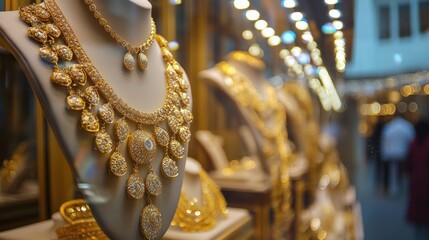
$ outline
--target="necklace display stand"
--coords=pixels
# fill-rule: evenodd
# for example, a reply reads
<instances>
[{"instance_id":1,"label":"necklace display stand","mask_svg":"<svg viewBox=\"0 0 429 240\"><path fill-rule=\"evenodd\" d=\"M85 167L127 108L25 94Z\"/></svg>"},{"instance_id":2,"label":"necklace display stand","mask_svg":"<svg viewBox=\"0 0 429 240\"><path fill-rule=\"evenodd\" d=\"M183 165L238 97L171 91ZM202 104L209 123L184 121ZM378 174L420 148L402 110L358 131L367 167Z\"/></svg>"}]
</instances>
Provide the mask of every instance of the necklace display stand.
<instances>
[{"instance_id":1,"label":"necklace display stand","mask_svg":"<svg viewBox=\"0 0 429 240\"><path fill-rule=\"evenodd\" d=\"M37 53L40 46L26 36L28 26L20 20L18 11L0 13L0 38L6 48L15 56L26 75L30 84L42 106L45 116L53 131L73 171L77 186L91 208L95 218L102 229L111 239L142 239L139 220L141 211L145 205L145 200L136 201L128 198L125 189L127 177L116 177L109 173L107 169L108 155L100 155L94 150L92 136L79 128L79 119L75 113L65 108L63 91L59 91L49 80L52 70L52 66L42 61ZM58 1L57 4L83 48L95 67L119 96L130 106L143 112L153 112L161 106L166 96L165 68L160 47L155 42L145 53L149 60L149 67L143 72L137 71L129 72L123 68L122 61L123 51L98 24L84 3L80 1ZM113 0L107 1L93 0L108 20L113 29L130 42L136 44L147 38L151 28L151 4L146 0L133 1ZM179 197L183 178L185 159L180 159L177 163L179 171L179 176L173 179L162 178L163 191L153 202L159 208L162 218L161 236L165 233L173 217ZM156 175L161 176L159 168L163 156L161 151L157 151L152 162ZM185 144L185 157L187 152L187 144ZM188 81L185 74L184 79ZM131 166L131 162L126 163Z\"/></svg>"}]
</instances>

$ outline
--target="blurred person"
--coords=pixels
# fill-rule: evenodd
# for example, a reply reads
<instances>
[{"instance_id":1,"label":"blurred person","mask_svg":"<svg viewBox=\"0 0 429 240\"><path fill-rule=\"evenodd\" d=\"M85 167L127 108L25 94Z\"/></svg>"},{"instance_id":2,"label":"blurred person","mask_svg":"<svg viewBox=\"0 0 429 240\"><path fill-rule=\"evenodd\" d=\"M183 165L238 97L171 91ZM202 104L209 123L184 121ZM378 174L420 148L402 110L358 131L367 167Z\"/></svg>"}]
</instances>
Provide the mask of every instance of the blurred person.
<instances>
[{"instance_id":1,"label":"blurred person","mask_svg":"<svg viewBox=\"0 0 429 240\"><path fill-rule=\"evenodd\" d=\"M413 125L397 113L390 122L386 123L386 124L381 131L381 157L384 167L384 186L386 191L391 195L396 195L399 191L399 185L402 167L408 155L409 147L415 136L415 131Z\"/></svg>"},{"instance_id":2,"label":"blurred person","mask_svg":"<svg viewBox=\"0 0 429 240\"><path fill-rule=\"evenodd\" d=\"M419 121L416 125L416 137L410 146L409 153L406 164L406 169L410 176L409 189L409 198L407 214L407 219L415 226L416 232L416 240L424 239L429 240L429 123L426 121Z\"/></svg>"}]
</instances>

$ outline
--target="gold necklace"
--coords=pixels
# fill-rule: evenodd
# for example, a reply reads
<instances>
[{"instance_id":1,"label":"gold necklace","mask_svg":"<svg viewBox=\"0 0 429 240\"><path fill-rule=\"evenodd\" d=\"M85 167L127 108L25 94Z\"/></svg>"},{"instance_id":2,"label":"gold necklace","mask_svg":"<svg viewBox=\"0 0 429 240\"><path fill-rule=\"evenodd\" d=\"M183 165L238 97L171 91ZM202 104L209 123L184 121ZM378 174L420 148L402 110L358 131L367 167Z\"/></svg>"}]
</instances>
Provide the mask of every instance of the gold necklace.
<instances>
[{"instance_id":1,"label":"gold necklace","mask_svg":"<svg viewBox=\"0 0 429 240\"><path fill-rule=\"evenodd\" d=\"M143 208L140 218L142 231L147 239L155 239L159 237L162 221L160 212L152 202L150 196L156 197L162 193L162 183L150 164L154 157L157 147L163 148L164 154L160 168L163 175L171 179L178 175L178 169L175 160L184 158L185 150L181 143L189 142L191 135L187 125L191 123L193 119L192 113L187 109L190 103L188 82L183 78L183 68L176 62L167 48L167 41L157 34L156 39L161 48L165 63L166 89L166 98L161 108L151 113L146 113L130 107L118 96L100 74L86 54L61 11L53 0L45 0L45 8L41 5L31 5L20 9L20 18L30 25L28 32L29 37L42 44L39 53L42 59L54 65L51 80L55 84L66 87L68 94L66 101L69 109L81 112L81 127L87 132L95 134L94 142L99 154L111 154L109 160L109 169L113 175L122 176L128 172L127 162L120 150L120 145L126 143L128 147L128 154L134 163L134 167L127 181L126 190L129 197L136 200L142 199L145 194L147 205ZM148 172L144 180L140 176L139 167L143 165L147 166ZM55 40L62 35L66 45L57 44ZM113 125L113 134L108 133L109 125ZM131 132L130 123L136 127L135 131ZM77 63L69 65L74 56ZM167 128L162 126L164 121ZM115 115L120 117L115 120Z\"/></svg>"},{"instance_id":2,"label":"gold necklace","mask_svg":"<svg viewBox=\"0 0 429 240\"><path fill-rule=\"evenodd\" d=\"M136 61L133 54L137 54L137 64L141 70L147 69L148 65L148 61L147 57L144 53L153 43L155 38L156 32L156 27L155 23L153 19L151 19L151 31L149 36L145 42L140 45L134 46L116 33L108 23L101 13L97 10L96 6L93 2L93 0L83 0L87 5L89 9L93 14L94 17L107 33L120 45L128 51L123 58L123 63L125 68L130 71L134 69L136 64Z\"/></svg>"},{"instance_id":3,"label":"gold necklace","mask_svg":"<svg viewBox=\"0 0 429 240\"><path fill-rule=\"evenodd\" d=\"M186 193L182 192L179 201L178 206L171 225L180 227L184 232L200 232L210 230L216 225L218 216L226 216L228 212L226 205L226 202L219 188L207 174L203 169L199 173L199 178L201 183L202 199L200 203L197 199L189 199Z\"/></svg>"},{"instance_id":4,"label":"gold necklace","mask_svg":"<svg viewBox=\"0 0 429 240\"><path fill-rule=\"evenodd\" d=\"M243 107L249 110L251 121L264 138L263 150L265 161L269 161L270 171L273 186L272 191L272 205L274 212L273 235L275 239L281 239L287 230L292 218L290 203L291 188L289 176L289 154L286 143L287 133L285 126L286 122L286 115L285 108L277 98L275 94L275 90L271 86L267 87L268 95L268 99L264 100L258 93L256 89L244 75L239 73L235 68L226 62L219 62L216 66L225 77L224 82L231 94L233 100ZM274 121L271 128L267 127L268 119L274 117ZM279 164L273 161L277 156L280 160ZM265 114L260 113L260 109L265 109Z\"/></svg>"},{"instance_id":5,"label":"gold necklace","mask_svg":"<svg viewBox=\"0 0 429 240\"><path fill-rule=\"evenodd\" d=\"M245 52L239 51L234 51L229 54L226 57L227 61L228 59L235 60L241 62L243 62L256 69L257 70L261 71L265 69L265 63L260 59L256 57Z\"/></svg>"}]
</instances>

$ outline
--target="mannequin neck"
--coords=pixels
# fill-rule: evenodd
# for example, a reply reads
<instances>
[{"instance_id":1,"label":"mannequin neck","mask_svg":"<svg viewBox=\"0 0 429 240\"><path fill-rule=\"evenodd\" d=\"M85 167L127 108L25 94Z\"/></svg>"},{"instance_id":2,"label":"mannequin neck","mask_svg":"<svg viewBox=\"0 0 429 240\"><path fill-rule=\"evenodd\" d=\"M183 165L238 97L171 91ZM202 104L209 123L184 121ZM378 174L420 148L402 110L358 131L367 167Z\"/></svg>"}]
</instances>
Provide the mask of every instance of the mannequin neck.
<instances>
[{"instance_id":1,"label":"mannequin neck","mask_svg":"<svg viewBox=\"0 0 429 240\"><path fill-rule=\"evenodd\" d=\"M147 39L151 30L151 11L152 7L148 0L93 0L93 3L96 5L97 9L107 21L107 22L118 35L133 45L139 45ZM57 4L63 12L68 12L68 16L72 15L77 16L88 15L84 20L94 21L94 23L98 24L93 16L93 13L89 11L88 6L82 1L56 0ZM104 31L100 25L100 30Z\"/></svg>"},{"instance_id":2,"label":"mannequin neck","mask_svg":"<svg viewBox=\"0 0 429 240\"><path fill-rule=\"evenodd\" d=\"M268 82L267 82L262 70L257 69L242 61L239 61L234 59L230 59L226 61L233 67L236 68L237 71L245 76L254 86L257 90L259 92L263 94Z\"/></svg>"}]
</instances>

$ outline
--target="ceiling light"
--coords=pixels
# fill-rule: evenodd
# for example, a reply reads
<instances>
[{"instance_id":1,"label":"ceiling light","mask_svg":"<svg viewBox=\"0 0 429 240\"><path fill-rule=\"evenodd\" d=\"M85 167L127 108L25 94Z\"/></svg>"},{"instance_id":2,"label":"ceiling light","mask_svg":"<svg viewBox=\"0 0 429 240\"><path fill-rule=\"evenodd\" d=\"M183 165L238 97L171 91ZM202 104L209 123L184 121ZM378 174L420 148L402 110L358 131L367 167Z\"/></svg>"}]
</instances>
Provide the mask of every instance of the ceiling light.
<instances>
[{"instance_id":1,"label":"ceiling light","mask_svg":"<svg viewBox=\"0 0 429 240\"><path fill-rule=\"evenodd\" d=\"M296 38L296 34L292 31L291 30L287 31L283 33L282 32L281 38L283 43L288 44L292 43L294 42Z\"/></svg>"},{"instance_id":2,"label":"ceiling light","mask_svg":"<svg viewBox=\"0 0 429 240\"><path fill-rule=\"evenodd\" d=\"M249 40L251 40L253 38L253 34L250 30L246 30L244 31L243 31L242 35L244 39Z\"/></svg>"},{"instance_id":3,"label":"ceiling light","mask_svg":"<svg viewBox=\"0 0 429 240\"><path fill-rule=\"evenodd\" d=\"M256 21L254 25L256 29L261 30L267 27L268 25L268 23L264 20L259 20L257 21Z\"/></svg>"},{"instance_id":4,"label":"ceiling light","mask_svg":"<svg viewBox=\"0 0 429 240\"><path fill-rule=\"evenodd\" d=\"M338 0L325 0L325 3L329 5L333 5L338 3Z\"/></svg>"},{"instance_id":5,"label":"ceiling light","mask_svg":"<svg viewBox=\"0 0 429 240\"><path fill-rule=\"evenodd\" d=\"M329 15L332 19L336 19L341 17L341 13L340 10L336 9L332 9L329 11Z\"/></svg>"},{"instance_id":6,"label":"ceiling light","mask_svg":"<svg viewBox=\"0 0 429 240\"><path fill-rule=\"evenodd\" d=\"M304 21L299 21L295 23L295 27L300 30L304 30L308 29L308 23Z\"/></svg>"},{"instance_id":7,"label":"ceiling light","mask_svg":"<svg viewBox=\"0 0 429 240\"><path fill-rule=\"evenodd\" d=\"M333 20L332 25L333 25L335 29L340 30L343 28L343 22L338 20L334 21Z\"/></svg>"},{"instance_id":8,"label":"ceiling light","mask_svg":"<svg viewBox=\"0 0 429 240\"><path fill-rule=\"evenodd\" d=\"M274 29L270 27L268 27L263 29L262 29L261 33L263 37L268 38L274 35L275 33Z\"/></svg>"},{"instance_id":9,"label":"ceiling light","mask_svg":"<svg viewBox=\"0 0 429 240\"><path fill-rule=\"evenodd\" d=\"M251 21L255 21L259 19L260 15L260 13L256 10L249 10L247 11L246 12L246 18Z\"/></svg>"},{"instance_id":10,"label":"ceiling light","mask_svg":"<svg viewBox=\"0 0 429 240\"><path fill-rule=\"evenodd\" d=\"M295 0L283 0L281 4L284 8L292 8L296 7L297 4Z\"/></svg>"},{"instance_id":11,"label":"ceiling light","mask_svg":"<svg viewBox=\"0 0 429 240\"><path fill-rule=\"evenodd\" d=\"M246 9L250 6L250 2L247 0L234 0L234 7L237 9L241 10Z\"/></svg>"},{"instance_id":12,"label":"ceiling light","mask_svg":"<svg viewBox=\"0 0 429 240\"><path fill-rule=\"evenodd\" d=\"M268 40L268 44L271 46L276 46L280 44L281 42L281 38L279 36L275 35L273 36L271 36Z\"/></svg>"},{"instance_id":13,"label":"ceiling light","mask_svg":"<svg viewBox=\"0 0 429 240\"><path fill-rule=\"evenodd\" d=\"M300 12L294 12L290 14L290 19L294 21L298 21L302 20L303 16L304 15Z\"/></svg>"}]
</instances>

